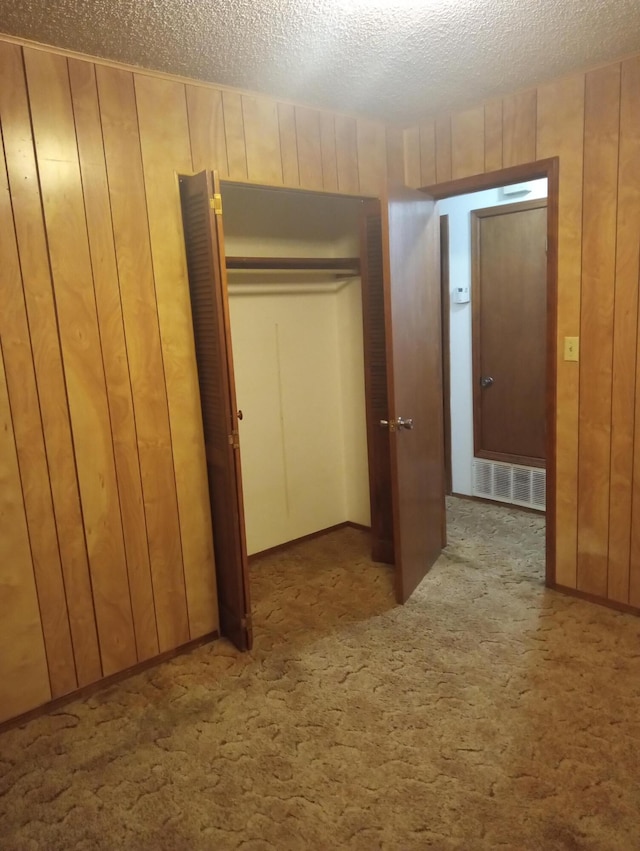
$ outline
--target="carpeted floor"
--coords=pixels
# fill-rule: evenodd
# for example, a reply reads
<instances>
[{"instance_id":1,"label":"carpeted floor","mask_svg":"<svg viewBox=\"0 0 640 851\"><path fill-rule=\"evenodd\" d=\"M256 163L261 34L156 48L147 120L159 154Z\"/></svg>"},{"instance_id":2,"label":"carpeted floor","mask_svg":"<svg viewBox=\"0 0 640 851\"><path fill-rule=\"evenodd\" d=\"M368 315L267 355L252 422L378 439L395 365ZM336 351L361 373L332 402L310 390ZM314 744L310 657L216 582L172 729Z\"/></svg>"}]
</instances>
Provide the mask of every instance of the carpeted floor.
<instances>
[{"instance_id":1,"label":"carpeted floor","mask_svg":"<svg viewBox=\"0 0 640 851\"><path fill-rule=\"evenodd\" d=\"M369 562L366 534L349 528L258 561L252 569L256 643L253 653L240 656L225 642L217 642L0 736L0 849L77 849L294 851L452 849L599 849L640 849L640 620L551 592L543 588L543 522L539 517L504 508L454 500L450 504L449 548L404 608L393 605L391 569Z\"/></svg>"}]
</instances>

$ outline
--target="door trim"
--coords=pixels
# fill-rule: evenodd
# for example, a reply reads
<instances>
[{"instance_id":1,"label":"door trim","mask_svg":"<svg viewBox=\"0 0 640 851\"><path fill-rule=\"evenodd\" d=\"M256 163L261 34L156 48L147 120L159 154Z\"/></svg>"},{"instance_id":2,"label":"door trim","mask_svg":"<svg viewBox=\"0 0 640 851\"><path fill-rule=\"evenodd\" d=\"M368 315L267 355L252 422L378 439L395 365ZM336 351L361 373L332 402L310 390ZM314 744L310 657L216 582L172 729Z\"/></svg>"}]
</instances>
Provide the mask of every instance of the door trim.
<instances>
[{"instance_id":1,"label":"door trim","mask_svg":"<svg viewBox=\"0 0 640 851\"><path fill-rule=\"evenodd\" d=\"M478 191L547 177L548 183L547 206L547 366L546 413L546 585L554 588L556 584L556 490L557 486L556 431L557 408L556 401L557 377L557 309L558 251L559 158L555 157L423 187L422 190L437 200Z\"/></svg>"},{"instance_id":2,"label":"door trim","mask_svg":"<svg viewBox=\"0 0 640 851\"><path fill-rule=\"evenodd\" d=\"M451 441L450 377L451 373L450 354L450 284L449 239L449 216L445 214L439 217L440 228L441 296L442 359L442 372L444 439L445 495L452 495L452 464Z\"/></svg>"}]
</instances>

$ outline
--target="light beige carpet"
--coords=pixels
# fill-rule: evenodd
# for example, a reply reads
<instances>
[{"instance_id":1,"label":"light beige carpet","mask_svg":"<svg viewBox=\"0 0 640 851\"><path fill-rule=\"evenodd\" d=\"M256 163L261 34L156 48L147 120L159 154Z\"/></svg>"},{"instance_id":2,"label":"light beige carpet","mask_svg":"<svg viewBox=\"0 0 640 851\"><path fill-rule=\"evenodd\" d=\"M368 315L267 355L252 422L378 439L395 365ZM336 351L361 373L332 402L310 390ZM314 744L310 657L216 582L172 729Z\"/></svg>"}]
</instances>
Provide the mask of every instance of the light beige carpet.
<instances>
[{"instance_id":1,"label":"light beige carpet","mask_svg":"<svg viewBox=\"0 0 640 851\"><path fill-rule=\"evenodd\" d=\"M252 568L256 634L255 651L243 656L221 641L0 736L0 849L123 849L139 851L346 849L603 849L640 849L640 620L543 589L543 523L538 517L509 509L452 500L448 549L404 608L393 604L390 569L369 562L365 533L347 529L259 561Z\"/></svg>"}]
</instances>

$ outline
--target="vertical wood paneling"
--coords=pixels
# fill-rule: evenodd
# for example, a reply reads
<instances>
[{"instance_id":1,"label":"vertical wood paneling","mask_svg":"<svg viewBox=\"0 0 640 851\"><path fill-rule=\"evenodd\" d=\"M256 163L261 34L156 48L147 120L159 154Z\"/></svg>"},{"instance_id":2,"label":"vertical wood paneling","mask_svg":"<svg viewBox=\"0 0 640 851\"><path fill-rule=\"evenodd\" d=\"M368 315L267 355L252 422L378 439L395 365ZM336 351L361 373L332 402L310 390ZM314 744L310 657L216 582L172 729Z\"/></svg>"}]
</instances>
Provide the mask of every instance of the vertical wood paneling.
<instances>
[{"instance_id":1,"label":"vertical wood paneling","mask_svg":"<svg viewBox=\"0 0 640 851\"><path fill-rule=\"evenodd\" d=\"M489 172L503 168L503 105L501 100L495 100L485 104L484 109L485 127L484 131L485 153L485 161L484 166L485 172Z\"/></svg>"},{"instance_id":2,"label":"vertical wood paneling","mask_svg":"<svg viewBox=\"0 0 640 851\"><path fill-rule=\"evenodd\" d=\"M317 111L301 107L295 107L296 131L300 184L303 188L314 190L323 190L322 160L319 115Z\"/></svg>"},{"instance_id":3,"label":"vertical wood paneling","mask_svg":"<svg viewBox=\"0 0 640 851\"><path fill-rule=\"evenodd\" d=\"M364 194L378 195L386 185L387 179L386 146L385 129L383 125L378 123L362 119L356 121L358 168L360 191Z\"/></svg>"},{"instance_id":4,"label":"vertical wood paneling","mask_svg":"<svg viewBox=\"0 0 640 851\"><path fill-rule=\"evenodd\" d=\"M160 650L164 651L188 641L189 633L182 563L181 543L171 438L149 234L133 81L132 74L117 69L98 66L96 70L111 207L127 349L138 440L138 445L149 545L149 552Z\"/></svg>"},{"instance_id":5,"label":"vertical wood paneling","mask_svg":"<svg viewBox=\"0 0 640 851\"><path fill-rule=\"evenodd\" d=\"M607 591L607 559L608 553L613 335L618 165L618 140L620 113L620 66L610 66L586 75L583 207L583 230L580 377L578 546L578 589L605 597Z\"/></svg>"},{"instance_id":6,"label":"vertical wood paneling","mask_svg":"<svg viewBox=\"0 0 640 851\"><path fill-rule=\"evenodd\" d=\"M205 169L216 170L222 179L229 176L222 95L218 90L191 85L186 85L186 91L190 141L193 172L199 172Z\"/></svg>"},{"instance_id":7,"label":"vertical wood paneling","mask_svg":"<svg viewBox=\"0 0 640 851\"><path fill-rule=\"evenodd\" d=\"M54 514L30 339L3 147L0 139L0 263L2 270L2 283L0 287L0 338L2 342L24 502L47 657L52 696L56 697L69 692L77 687L77 683L65 591Z\"/></svg>"},{"instance_id":8,"label":"vertical wood paneling","mask_svg":"<svg viewBox=\"0 0 640 851\"><path fill-rule=\"evenodd\" d=\"M292 105L279 103L278 108L278 115L283 176L285 186L297 187L300 185L300 176L299 172L295 117L295 110Z\"/></svg>"},{"instance_id":9,"label":"vertical wood paneling","mask_svg":"<svg viewBox=\"0 0 640 851\"><path fill-rule=\"evenodd\" d=\"M640 467L640 398L638 376L640 372L640 311L638 317L638 340L636 354L636 366L635 370L636 384L634 427L634 443L632 477L632 504L629 579L629 604L640 608Z\"/></svg>"},{"instance_id":10,"label":"vertical wood paneling","mask_svg":"<svg viewBox=\"0 0 640 851\"><path fill-rule=\"evenodd\" d=\"M233 180L247 180L247 154L245 138L241 95L232 92L224 91L222 95L224 124L229 178Z\"/></svg>"},{"instance_id":11,"label":"vertical wood paneling","mask_svg":"<svg viewBox=\"0 0 640 851\"><path fill-rule=\"evenodd\" d=\"M217 628L214 575L199 415L193 417L195 376L175 171L215 167L224 178L377 196L389 175L419 186L547 157L560 156L557 402L556 582L640 607L640 349L637 345L640 232L640 58L587 74L586 123L584 74L399 132L372 122L276 103L268 99L137 75L135 92L131 73L100 67L95 83L92 63L66 60L43 51L26 50L40 175L37 171L20 47L0 43L0 117L7 169L0 168L0 260L2 264L0 388L0 526L0 706L12 715L102 676L84 529L88 542L106 674ZM562 337L581 333L581 365L562 361ZM6 703L2 685L18 675L25 686Z\"/></svg>"},{"instance_id":12,"label":"vertical wood paneling","mask_svg":"<svg viewBox=\"0 0 640 851\"><path fill-rule=\"evenodd\" d=\"M453 114L451 121L452 177L454 179L470 176L484 172L485 153L484 148L484 106L459 113Z\"/></svg>"},{"instance_id":13,"label":"vertical wood paneling","mask_svg":"<svg viewBox=\"0 0 640 851\"><path fill-rule=\"evenodd\" d=\"M452 179L452 156L451 133L451 117L448 115L436 119L435 126L436 158L436 180L438 183L448 181Z\"/></svg>"},{"instance_id":14,"label":"vertical wood paneling","mask_svg":"<svg viewBox=\"0 0 640 851\"><path fill-rule=\"evenodd\" d=\"M46 658L22 494L2 352L0 346L0 648L0 722L33 708L51 698Z\"/></svg>"},{"instance_id":15,"label":"vertical wood paneling","mask_svg":"<svg viewBox=\"0 0 640 851\"><path fill-rule=\"evenodd\" d=\"M556 582L567 587L576 587L577 542L579 375L579 364L564 361L562 340L566 336L579 336L582 248L582 186L584 131L584 75L578 75L541 87L538 93L537 149L539 158L560 156L559 191L557 329L558 335L556 417Z\"/></svg>"},{"instance_id":16,"label":"vertical wood paneling","mask_svg":"<svg viewBox=\"0 0 640 851\"><path fill-rule=\"evenodd\" d=\"M147 532L137 448L137 440L126 348L108 187L94 67L92 63L70 59L68 62L90 250L108 396L125 545L138 660L151 658L159 652L147 540Z\"/></svg>"},{"instance_id":17,"label":"vertical wood paneling","mask_svg":"<svg viewBox=\"0 0 640 851\"><path fill-rule=\"evenodd\" d=\"M422 122L419 127L420 145L420 158L421 186L428 186L436 183L436 147L435 122Z\"/></svg>"},{"instance_id":18,"label":"vertical wood paneling","mask_svg":"<svg viewBox=\"0 0 640 851\"><path fill-rule=\"evenodd\" d=\"M535 161L536 157L537 90L533 90L504 98L503 103L503 166L506 167Z\"/></svg>"},{"instance_id":19,"label":"vertical wood paneling","mask_svg":"<svg viewBox=\"0 0 640 851\"><path fill-rule=\"evenodd\" d=\"M360 193L360 185L358 171L358 158L356 124L355 119L346 116L336 115L335 122L338 186L340 192L355 194Z\"/></svg>"},{"instance_id":20,"label":"vertical wood paneling","mask_svg":"<svg viewBox=\"0 0 640 851\"><path fill-rule=\"evenodd\" d=\"M335 123L334 116L329 113L322 112L320 115L320 128L322 161L323 185L325 191L338 192L337 158L336 145Z\"/></svg>"},{"instance_id":21,"label":"vertical wood paneling","mask_svg":"<svg viewBox=\"0 0 640 851\"><path fill-rule=\"evenodd\" d=\"M184 87L181 84L136 74L135 85L160 333L165 366L165 375L179 512L190 636L193 640L218 629L217 601L210 507L197 368L196 364L178 182L174 171L189 172L191 163ZM183 578L176 564L175 593L180 595Z\"/></svg>"},{"instance_id":22,"label":"vertical wood paneling","mask_svg":"<svg viewBox=\"0 0 640 851\"><path fill-rule=\"evenodd\" d=\"M620 146L619 156L613 368L609 558L608 597L640 607L640 458L640 445L636 445L634 458L634 435L636 428L635 398L640 386L637 381L638 297L640 246L640 98L640 57L622 63L621 76ZM632 523L632 502L635 515ZM633 495L633 482L637 491Z\"/></svg>"},{"instance_id":23,"label":"vertical wood paneling","mask_svg":"<svg viewBox=\"0 0 640 851\"><path fill-rule=\"evenodd\" d=\"M421 184L420 153L420 134L418 126L403 130L404 153L405 173L405 184L410 187L415 188L419 188Z\"/></svg>"},{"instance_id":24,"label":"vertical wood paneling","mask_svg":"<svg viewBox=\"0 0 640 851\"><path fill-rule=\"evenodd\" d=\"M277 104L269 99L242 95L242 114L244 125L244 135L246 147L247 173L250 182L279 185L283 183L283 177Z\"/></svg>"},{"instance_id":25,"label":"vertical wood paneling","mask_svg":"<svg viewBox=\"0 0 640 851\"><path fill-rule=\"evenodd\" d=\"M0 42L0 114L15 226L20 256L25 297L52 492L60 554L64 577L78 683L82 686L98 680L102 674L82 517L69 419L45 233L21 51L17 46Z\"/></svg>"},{"instance_id":26,"label":"vertical wood paneling","mask_svg":"<svg viewBox=\"0 0 640 851\"><path fill-rule=\"evenodd\" d=\"M41 51L26 48L24 52L44 213L46 224L70 413L86 535L103 670L107 675L136 663L136 653L109 413L93 284L66 59Z\"/></svg>"},{"instance_id":27,"label":"vertical wood paneling","mask_svg":"<svg viewBox=\"0 0 640 851\"><path fill-rule=\"evenodd\" d=\"M387 177L390 183L401 185L405 183L404 142L404 138L403 129L396 127L388 127L386 131L387 173Z\"/></svg>"}]
</instances>

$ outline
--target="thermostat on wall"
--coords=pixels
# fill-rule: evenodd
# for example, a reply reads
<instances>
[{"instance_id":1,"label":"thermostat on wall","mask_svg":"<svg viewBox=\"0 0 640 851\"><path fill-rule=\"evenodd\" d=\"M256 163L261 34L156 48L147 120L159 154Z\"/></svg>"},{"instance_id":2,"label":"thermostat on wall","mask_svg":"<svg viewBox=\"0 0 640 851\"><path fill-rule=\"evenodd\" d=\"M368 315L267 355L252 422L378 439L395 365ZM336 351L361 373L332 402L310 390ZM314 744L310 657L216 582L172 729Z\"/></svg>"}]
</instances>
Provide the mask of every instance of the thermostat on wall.
<instances>
[{"instance_id":1,"label":"thermostat on wall","mask_svg":"<svg viewBox=\"0 0 640 851\"><path fill-rule=\"evenodd\" d=\"M469 286L464 286L462 287L455 287L453 291L453 301L458 304L467 303L470 301Z\"/></svg>"}]
</instances>

